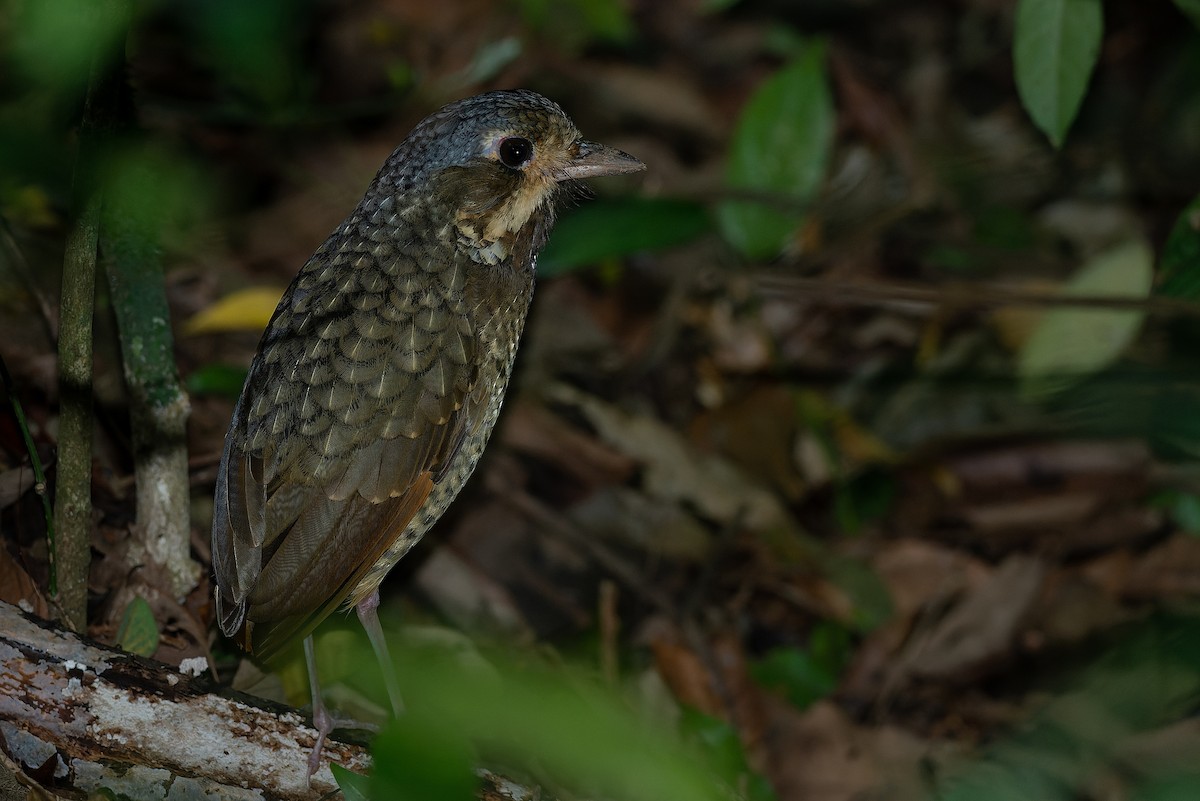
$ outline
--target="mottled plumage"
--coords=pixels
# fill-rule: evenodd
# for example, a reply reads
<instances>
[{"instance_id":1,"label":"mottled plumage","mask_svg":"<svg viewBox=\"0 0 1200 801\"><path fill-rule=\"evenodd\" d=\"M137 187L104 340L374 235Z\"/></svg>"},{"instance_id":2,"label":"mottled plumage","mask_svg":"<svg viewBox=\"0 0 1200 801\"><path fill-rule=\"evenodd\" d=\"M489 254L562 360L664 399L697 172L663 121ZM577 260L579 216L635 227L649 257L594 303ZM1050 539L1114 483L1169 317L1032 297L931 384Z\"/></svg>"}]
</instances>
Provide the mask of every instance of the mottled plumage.
<instances>
[{"instance_id":1,"label":"mottled plumage","mask_svg":"<svg viewBox=\"0 0 1200 801\"><path fill-rule=\"evenodd\" d=\"M337 606L360 604L375 592L384 576L445 511L474 469L497 419L534 286L534 260L552 225L554 196L564 181L642 169L640 162L618 151L586 142L558 106L531 91L492 92L449 105L422 121L388 159L355 210L306 263L284 295L261 341L231 422L218 477L212 544L219 626L248 649L267 659L290 639L306 635Z\"/></svg>"}]
</instances>

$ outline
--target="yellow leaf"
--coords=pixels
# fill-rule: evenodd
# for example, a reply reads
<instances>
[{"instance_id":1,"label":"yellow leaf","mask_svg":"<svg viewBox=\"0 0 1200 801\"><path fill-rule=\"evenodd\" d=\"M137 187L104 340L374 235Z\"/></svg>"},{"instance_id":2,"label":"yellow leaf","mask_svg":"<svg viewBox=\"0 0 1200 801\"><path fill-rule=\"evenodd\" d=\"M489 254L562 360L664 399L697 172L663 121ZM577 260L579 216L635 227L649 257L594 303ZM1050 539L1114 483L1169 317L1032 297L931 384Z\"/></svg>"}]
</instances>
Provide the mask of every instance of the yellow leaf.
<instances>
[{"instance_id":1,"label":"yellow leaf","mask_svg":"<svg viewBox=\"0 0 1200 801\"><path fill-rule=\"evenodd\" d=\"M193 316L183 327L184 333L189 335L227 331L260 331L265 329L282 295L281 290L269 287L253 287L230 294Z\"/></svg>"},{"instance_id":2,"label":"yellow leaf","mask_svg":"<svg viewBox=\"0 0 1200 801\"><path fill-rule=\"evenodd\" d=\"M0 210L6 218L25 227L36 228L49 228L58 224L59 220L51 200L41 187L31 185L17 188L0 196Z\"/></svg>"}]
</instances>

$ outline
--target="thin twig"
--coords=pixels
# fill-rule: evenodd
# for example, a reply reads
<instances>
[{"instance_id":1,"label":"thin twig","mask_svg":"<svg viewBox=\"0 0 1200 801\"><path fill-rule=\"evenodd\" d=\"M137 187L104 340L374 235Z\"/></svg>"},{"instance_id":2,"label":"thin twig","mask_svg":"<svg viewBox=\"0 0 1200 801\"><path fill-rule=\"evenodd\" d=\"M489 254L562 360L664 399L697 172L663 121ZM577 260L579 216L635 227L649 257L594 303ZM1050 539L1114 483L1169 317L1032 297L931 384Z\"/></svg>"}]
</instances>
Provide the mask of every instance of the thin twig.
<instances>
[{"instance_id":1,"label":"thin twig","mask_svg":"<svg viewBox=\"0 0 1200 801\"><path fill-rule=\"evenodd\" d=\"M992 284L953 284L934 286L897 282L847 282L787 275L762 274L757 277L757 284L764 292L792 297L798 301L873 306L884 304L913 304L969 310L1016 306L1076 307L1100 309L1139 311L1158 316L1200 317L1200 303L1169 297L1145 297L1068 294L1064 293L1026 290Z\"/></svg>"}]
</instances>

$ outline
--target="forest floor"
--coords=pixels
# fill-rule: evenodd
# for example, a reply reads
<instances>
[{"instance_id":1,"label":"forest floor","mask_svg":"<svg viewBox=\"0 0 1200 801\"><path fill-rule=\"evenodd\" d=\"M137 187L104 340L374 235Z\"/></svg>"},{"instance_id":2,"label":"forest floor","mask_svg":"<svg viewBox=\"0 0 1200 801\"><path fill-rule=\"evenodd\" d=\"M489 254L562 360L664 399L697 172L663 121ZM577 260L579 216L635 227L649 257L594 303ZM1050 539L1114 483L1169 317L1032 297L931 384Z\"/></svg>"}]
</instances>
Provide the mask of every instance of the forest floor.
<instances>
[{"instance_id":1,"label":"forest floor","mask_svg":"<svg viewBox=\"0 0 1200 801\"><path fill-rule=\"evenodd\" d=\"M193 394L189 441L194 551L205 576L183 602L152 602L161 633L156 658L172 663L209 652L214 609L207 560L213 484L236 392L274 298L354 205L379 165L416 121L444 102L491 88L526 86L559 101L588 138L632 152L649 166L644 174L594 184L600 199L564 209L557 254L542 274L505 411L482 465L458 503L384 584L388 627L559 655L660 709L699 712L690 725L735 734L746 763L784 801L947 798L1166 801L1200 796L1200 384L1195 311L1146 301L1121 310L1130 336L1049 390L1033 381L1033 339L1051 337L1059 350L1088 349L1112 330L1099 311L1060 306L1045 297L1092 269L1078 292L1125 295L1123 258L1148 247L1158 254L1200 185L1200 36L1169 1L1108 5L1104 46L1085 103L1063 147L1055 150L1024 113L1012 76L1013 3L993 0L813 3L424 3L308 3L274 19L267 45L222 50L202 29L164 8L141 19L129 52L138 121L179 165L178 214L163 246L180 373ZM728 195L725 168L743 110L762 83L817 46L835 114L818 190L778 258L750 258L731 243L717 207ZM52 331L65 213L60 181L2 186L5 214L37 280L3 276L0 346L44 456L52 463L58 400ZM98 329L92 637L112 642L129 599L120 551L134 517L129 426L112 318L102 300ZM46 586L44 529L15 424L0 420L0 599L14 600ZM622 238L620 204L633 197L681 200L703 220L684 236L662 235L662 206L647 212L648 248L635 253L588 239ZM207 323L196 317L245 289L266 288L265 300ZM363 694L358 668L333 665L333 693L351 706ZM303 704L304 681L295 662L267 691ZM336 614L321 638L335 644L354 622ZM232 645L212 644L227 679L238 662ZM573 245L601 254L588 264L563 256Z\"/></svg>"}]
</instances>

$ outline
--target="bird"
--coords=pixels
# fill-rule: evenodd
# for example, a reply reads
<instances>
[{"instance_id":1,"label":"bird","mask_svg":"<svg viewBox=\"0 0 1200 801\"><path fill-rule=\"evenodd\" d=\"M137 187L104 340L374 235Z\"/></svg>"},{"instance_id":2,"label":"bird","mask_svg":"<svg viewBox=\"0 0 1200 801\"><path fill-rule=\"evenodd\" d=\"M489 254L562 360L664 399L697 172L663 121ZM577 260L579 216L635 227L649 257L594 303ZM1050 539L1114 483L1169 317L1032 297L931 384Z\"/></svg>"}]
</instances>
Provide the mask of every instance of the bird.
<instances>
[{"instance_id":1,"label":"bird","mask_svg":"<svg viewBox=\"0 0 1200 801\"><path fill-rule=\"evenodd\" d=\"M282 297L260 340L226 434L215 491L211 546L217 620L223 633L265 663L302 637L318 738L308 765L310 778L318 767L322 744L335 723L321 700L312 631L337 608L355 608L383 670L394 715L402 714L403 704L377 613L380 585L386 575L446 511L476 467L498 418L534 290L537 256L552 229L560 199L579 189L581 179L643 171L645 164L621 150L586 140L558 104L528 89L492 91L450 103L422 120L388 157L356 207L304 264Z\"/></svg>"}]
</instances>

